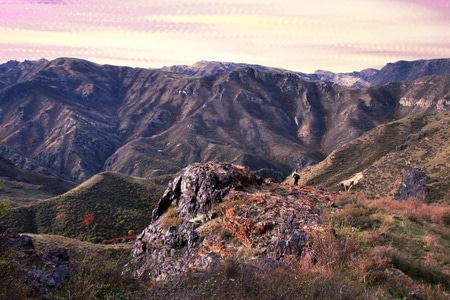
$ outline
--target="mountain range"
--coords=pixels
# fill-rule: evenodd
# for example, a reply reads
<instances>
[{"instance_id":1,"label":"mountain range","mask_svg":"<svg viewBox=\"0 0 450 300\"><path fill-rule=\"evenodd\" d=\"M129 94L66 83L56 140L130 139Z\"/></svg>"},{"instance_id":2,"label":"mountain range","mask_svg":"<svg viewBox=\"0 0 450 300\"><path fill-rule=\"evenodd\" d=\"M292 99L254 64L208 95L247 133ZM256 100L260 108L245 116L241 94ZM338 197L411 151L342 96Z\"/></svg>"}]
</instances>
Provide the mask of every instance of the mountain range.
<instances>
[{"instance_id":1,"label":"mountain range","mask_svg":"<svg viewBox=\"0 0 450 300\"><path fill-rule=\"evenodd\" d=\"M146 69L101 65L75 58L60 58L50 61L44 60L19 62L13 61L0 65L0 135L3 141L0 145L0 155L20 169L79 184L103 170L144 177L175 173L190 163L216 160L241 164L259 172L261 176L281 181L294 169L316 164L337 149L377 126L409 116L447 111L449 106L450 59L443 59L390 63L380 70L368 69L358 72L342 74L320 71L313 74L306 74L255 65L213 62L200 62L191 66L175 66L158 69Z\"/></svg>"}]
</instances>

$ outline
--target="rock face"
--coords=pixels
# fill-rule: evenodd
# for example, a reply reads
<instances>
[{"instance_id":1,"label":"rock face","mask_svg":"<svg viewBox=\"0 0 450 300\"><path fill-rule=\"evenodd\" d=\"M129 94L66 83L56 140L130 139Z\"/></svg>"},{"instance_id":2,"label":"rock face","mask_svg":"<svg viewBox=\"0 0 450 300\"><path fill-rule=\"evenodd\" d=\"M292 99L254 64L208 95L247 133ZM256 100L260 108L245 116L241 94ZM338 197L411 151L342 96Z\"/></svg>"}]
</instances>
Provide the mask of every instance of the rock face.
<instances>
[{"instance_id":1,"label":"rock face","mask_svg":"<svg viewBox=\"0 0 450 300\"><path fill-rule=\"evenodd\" d=\"M29 289L33 297L39 298L48 291L62 287L64 279L70 275L69 264L69 255L67 249L57 248L49 248L43 254L35 249L31 237L14 233L8 233L4 231L0 233L0 253L3 257L11 255L10 265L6 266L2 271L3 275L5 276L4 280L9 280L14 277L18 282L11 287L13 291L9 291L9 297L14 294L15 286L26 285ZM7 273L14 269L15 274ZM8 274L13 277L7 278Z\"/></svg>"},{"instance_id":2,"label":"rock face","mask_svg":"<svg viewBox=\"0 0 450 300\"><path fill-rule=\"evenodd\" d=\"M256 265L277 264L300 259L310 231L324 229L318 222L322 205L329 201L329 197L315 189L310 187L294 187L287 185L272 185L261 181L243 167L217 162L211 162L204 164L192 164L185 168L169 185L153 214L153 221L139 236L132 251L135 263L128 266L138 278L146 280L164 280L188 271L201 271L223 259L230 257L238 257Z\"/></svg>"},{"instance_id":3,"label":"rock face","mask_svg":"<svg viewBox=\"0 0 450 300\"><path fill-rule=\"evenodd\" d=\"M428 176L421 169L415 168L409 168L402 176L402 180L401 185L397 192L394 195L394 199L399 200L414 199L422 201L426 199L426 190L425 186L428 180Z\"/></svg>"}]
</instances>

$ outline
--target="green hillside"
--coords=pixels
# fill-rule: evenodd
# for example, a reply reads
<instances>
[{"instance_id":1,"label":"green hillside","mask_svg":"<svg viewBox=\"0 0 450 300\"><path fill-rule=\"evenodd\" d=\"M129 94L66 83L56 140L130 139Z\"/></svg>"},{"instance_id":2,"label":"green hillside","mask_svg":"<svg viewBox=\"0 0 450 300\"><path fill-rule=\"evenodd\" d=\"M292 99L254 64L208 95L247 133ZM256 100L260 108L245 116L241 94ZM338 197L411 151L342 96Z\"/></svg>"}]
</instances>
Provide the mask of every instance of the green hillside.
<instances>
[{"instance_id":1,"label":"green hillside","mask_svg":"<svg viewBox=\"0 0 450 300\"><path fill-rule=\"evenodd\" d=\"M110 242L126 239L134 239L136 232L143 229L150 221L151 212L166 186L166 179L162 177L155 179L145 179L107 172L103 172L96 175L75 188L59 196L42 201L37 204L10 209L9 213L1 220L1 224L19 232L55 234L95 242Z\"/></svg>"}]
</instances>

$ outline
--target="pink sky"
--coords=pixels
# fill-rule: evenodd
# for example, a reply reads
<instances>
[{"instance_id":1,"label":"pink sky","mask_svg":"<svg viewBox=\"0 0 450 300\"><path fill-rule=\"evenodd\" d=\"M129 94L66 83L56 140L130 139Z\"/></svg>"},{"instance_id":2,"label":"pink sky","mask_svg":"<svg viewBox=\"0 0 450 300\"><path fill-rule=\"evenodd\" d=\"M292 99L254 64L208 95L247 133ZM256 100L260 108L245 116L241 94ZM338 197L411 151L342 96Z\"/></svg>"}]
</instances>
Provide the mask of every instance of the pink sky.
<instances>
[{"instance_id":1,"label":"pink sky","mask_svg":"<svg viewBox=\"0 0 450 300\"><path fill-rule=\"evenodd\" d=\"M219 0L215 1L189 0L128 1L108 0L0 0L0 63L12 60L53 59L59 57L76 57L90 60L98 63L150 68L179 64L189 65L201 60L239 62L257 64L304 72L312 72L317 69L344 72L371 67L379 68L389 62L408 60L450 57L450 0L324 0L320 1L300 0L271 1L267 0Z\"/></svg>"}]
</instances>

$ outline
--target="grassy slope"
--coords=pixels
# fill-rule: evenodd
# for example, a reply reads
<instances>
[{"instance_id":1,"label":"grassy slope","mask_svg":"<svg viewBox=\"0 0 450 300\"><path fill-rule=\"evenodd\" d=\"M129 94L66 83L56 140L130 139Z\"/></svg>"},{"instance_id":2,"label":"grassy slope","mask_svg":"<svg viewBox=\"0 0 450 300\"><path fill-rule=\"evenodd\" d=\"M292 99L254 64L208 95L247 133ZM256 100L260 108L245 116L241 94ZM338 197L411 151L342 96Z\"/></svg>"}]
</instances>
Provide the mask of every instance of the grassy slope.
<instances>
[{"instance_id":1,"label":"grassy slope","mask_svg":"<svg viewBox=\"0 0 450 300\"><path fill-rule=\"evenodd\" d=\"M166 187L166 178L146 179L105 172L96 175L82 184L62 195L28 206L10 209L9 214L3 218L2 223L19 232L42 233L51 233L96 242L111 242L118 239L134 239L135 233L141 230L149 224L152 210Z\"/></svg>"},{"instance_id":2,"label":"grassy slope","mask_svg":"<svg viewBox=\"0 0 450 300\"><path fill-rule=\"evenodd\" d=\"M371 197L392 195L399 187L402 173L409 167L419 167L430 177L428 188L429 201L448 203L447 195L450 188L450 111L434 115L422 116L413 116L380 126L368 132L357 139L345 145L328 156L326 160L317 165L303 169L301 173L301 183L334 189L338 189L340 181L348 179L358 172L363 171L364 178L355 189L365 190Z\"/></svg>"},{"instance_id":3,"label":"grassy slope","mask_svg":"<svg viewBox=\"0 0 450 300\"><path fill-rule=\"evenodd\" d=\"M71 278L61 291L51 294L56 299L64 299L71 295L79 295L77 299L114 297L118 299L241 299L259 299L263 298L282 299L331 299L338 294L343 299L398 299L411 297L410 291L420 288L423 299L447 299L450 286L450 211L449 207L406 201L402 202L394 201L388 197L369 201L362 192L335 194L334 205L323 207L322 222L335 228L335 232L316 233L310 237L307 247L314 254L315 262L306 261L293 263L289 268L269 268L262 271L241 262L238 258L226 261L204 274L194 274L179 278L172 278L167 284L151 282L146 285L138 284L121 275L124 265L130 258L131 242L109 245L89 243L57 235L45 234L31 234L39 251L54 246L69 249L71 260L77 266ZM122 189L116 174L106 173L107 180L96 178L88 184L70 193L85 192L104 180L112 190ZM271 190L285 190L285 185L272 184ZM260 191L256 189L248 197L260 197ZM98 193L106 191L98 189ZM131 178L139 181L143 179Z\"/></svg>"}]
</instances>

